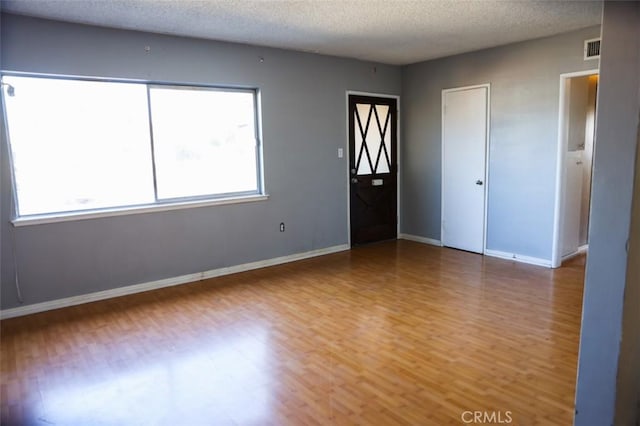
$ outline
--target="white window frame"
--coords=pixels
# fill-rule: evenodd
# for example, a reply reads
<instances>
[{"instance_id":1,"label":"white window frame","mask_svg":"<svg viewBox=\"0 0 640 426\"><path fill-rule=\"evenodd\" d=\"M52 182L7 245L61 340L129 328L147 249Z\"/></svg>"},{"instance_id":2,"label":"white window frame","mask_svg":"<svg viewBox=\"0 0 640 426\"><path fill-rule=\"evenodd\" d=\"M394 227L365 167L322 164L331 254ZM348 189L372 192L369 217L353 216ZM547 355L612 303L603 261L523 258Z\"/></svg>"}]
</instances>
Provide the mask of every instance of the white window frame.
<instances>
[{"instance_id":1,"label":"white window frame","mask_svg":"<svg viewBox=\"0 0 640 426\"><path fill-rule=\"evenodd\" d=\"M253 202L267 200L269 197L265 190L261 110L261 97L260 90L256 87L233 87L204 84L191 84L170 82L123 79L112 79L93 77L41 74L1 71L1 77L10 76L100 82L124 83L145 85L147 89L147 99L149 103L149 89L152 87L181 88L189 90L211 90L235 92L252 93L254 101L254 121L256 137L256 146L257 186L256 190L238 193L229 193L175 198L167 200L157 200L153 203L137 205L126 205L103 208L28 215L18 215L17 190L10 142L10 138L5 99L7 87L2 86L3 118L5 125L5 135L7 143L11 180L12 200L12 224L17 227L22 226L108 217L185 209L211 206ZM153 165L155 161L152 155L151 160Z\"/></svg>"}]
</instances>

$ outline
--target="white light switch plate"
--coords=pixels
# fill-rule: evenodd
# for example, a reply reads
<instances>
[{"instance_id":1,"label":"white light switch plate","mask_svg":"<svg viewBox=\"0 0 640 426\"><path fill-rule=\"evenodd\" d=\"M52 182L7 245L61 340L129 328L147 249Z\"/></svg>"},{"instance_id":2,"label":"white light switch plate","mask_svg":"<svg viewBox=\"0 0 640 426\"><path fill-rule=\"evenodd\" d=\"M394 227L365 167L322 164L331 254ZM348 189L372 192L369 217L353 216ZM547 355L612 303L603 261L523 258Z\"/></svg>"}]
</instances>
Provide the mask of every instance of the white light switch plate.
<instances>
[{"instance_id":1,"label":"white light switch plate","mask_svg":"<svg viewBox=\"0 0 640 426\"><path fill-rule=\"evenodd\" d=\"M344 154L344 152L343 148L338 148L338 158L343 158Z\"/></svg>"}]
</instances>

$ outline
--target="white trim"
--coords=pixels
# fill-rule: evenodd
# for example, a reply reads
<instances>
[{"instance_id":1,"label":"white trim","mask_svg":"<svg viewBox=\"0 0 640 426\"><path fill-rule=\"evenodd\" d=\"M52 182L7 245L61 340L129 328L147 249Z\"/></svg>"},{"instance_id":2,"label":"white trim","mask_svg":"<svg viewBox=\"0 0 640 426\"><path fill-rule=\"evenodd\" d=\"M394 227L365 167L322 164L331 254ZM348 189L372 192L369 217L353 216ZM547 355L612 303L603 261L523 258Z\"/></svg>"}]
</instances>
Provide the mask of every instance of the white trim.
<instances>
[{"instance_id":1,"label":"white trim","mask_svg":"<svg viewBox=\"0 0 640 426\"><path fill-rule=\"evenodd\" d=\"M581 246L574 252L563 256L562 258L562 262L564 262L582 254L588 252L588 245L584 244L586 245Z\"/></svg>"},{"instance_id":2,"label":"white trim","mask_svg":"<svg viewBox=\"0 0 640 426\"><path fill-rule=\"evenodd\" d=\"M396 124L396 156L397 170L396 179L397 187L396 192L397 204L396 208L397 220L397 226L396 235L399 239L400 229L400 178L401 174L400 133L400 96L380 93L347 90L345 98L346 102L346 109L345 113L346 121L346 146L345 148L346 152L347 194L347 240L350 247L351 245L351 227L350 204L350 181L351 177L349 168L350 164L349 133L349 95L377 97L396 100L396 109L397 113Z\"/></svg>"},{"instance_id":3,"label":"white trim","mask_svg":"<svg viewBox=\"0 0 640 426\"><path fill-rule=\"evenodd\" d=\"M0 311L0 319L4 319L27 315L81 304L163 288L236 273L272 266L333 253L349 250L349 245L343 244L330 247L264 260L221 268L143 283L97 292L50 301L23 306Z\"/></svg>"},{"instance_id":4,"label":"white trim","mask_svg":"<svg viewBox=\"0 0 640 426\"><path fill-rule=\"evenodd\" d=\"M554 211L554 219L552 243L552 251L551 264L553 268L559 267L562 262L562 257L560 252L562 229L561 221L563 210L564 180L565 182L564 169L565 157L568 140L568 136L566 133L566 116L568 112L566 99L569 94L567 90L568 79L575 77L591 75L599 75L599 69L592 69L590 70L580 71L560 74L559 109L558 114L559 118L558 122L557 141L555 200Z\"/></svg>"},{"instance_id":5,"label":"white trim","mask_svg":"<svg viewBox=\"0 0 640 426\"><path fill-rule=\"evenodd\" d=\"M485 253L487 249L487 240L488 218L488 207L489 181L490 150L490 140L491 96L491 89L490 84L487 84L487 101L486 118L487 122L486 125L485 156L485 189L484 196L485 194L484 207L484 219L483 242L483 253Z\"/></svg>"},{"instance_id":6,"label":"white trim","mask_svg":"<svg viewBox=\"0 0 640 426\"><path fill-rule=\"evenodd\" d=\"M551 261L546 259L538 258L511 253L494 250L486 249L484 254L487 256L510 260L518 262L523 263L551 268Z\"/></svg>"},{"instance_id":7,"label":"white trim","mask_svg":"<svg viewBox=\"0 0 640 426\"><path fill-rule=\"evenodd\" d=\"M487 254L487 235L488 213L489 174L490 141L491 87L490 83L481 84L447 89L443 89L441 95L441 222L441 232L440 237L442 242L444 235L443 223L444 211L444 162L445 158L444 141L445 99L445 93L482 88L487 88L486 107L486 124L485 147L485 160L484 169L485 173L484 180L483 239L482 245L483 249L483 254Z\"/></svg>"},{"instance_id":8,"label":"white trim","mask_svg":"<svg viewBox=\"0 0 640 426\"><path fill-rule=\"evenodd\" d=\"M203 207L210 206L253 202L266 200L270 197L266 194L256 194L258 195L238 196L215 199L186 201L161 204L123 207L84 212L74 212L20 217L12 220L12 224L17 227L50 223L82 220L107 217L137 214L155 212L161 212L182 209Z\"/></svg>"},{"instance_id":9,"label":"white trim","mask_svg":"<svg viewBox=\"0 0 640 426\"><path fill-rule=\"evenodd\" d=\"M401 232L397 238L402 239L421 243L435 246L442 247L442 244L440 240L424 237L416 235L402 233Z\"/></svg>"},{"instance_id":10,"label":"white trim","mask_svg":"<svg viewBox=\"0 0 640 426\"><path fill-rule=\"evenodd\" d=\"M255 103L256 125L257 126L256 133L258 140L258 150L257 155L259 155L259 163L258 165L260 169L259 177L260 181L260 193L266 195L268 194L266 188L264 168L264 141L263 122L262 117L263 113L262 106L262 94L261 89L257 88L255 90Z\"/></svg>"},{"instance_id":11,"label":"white trim","mask_svg":"<svg viewBox=\"0 0 640 426\"><path fill-rule=\"evenodd\" d=\"M451 92L468 90L480 88L484 88L484 87L488 88L490 87L490 83L484 83L482 84L472 85L468 86L456 87L452 88L442 89L443 92Z\"/></svg>"}]
</instances>

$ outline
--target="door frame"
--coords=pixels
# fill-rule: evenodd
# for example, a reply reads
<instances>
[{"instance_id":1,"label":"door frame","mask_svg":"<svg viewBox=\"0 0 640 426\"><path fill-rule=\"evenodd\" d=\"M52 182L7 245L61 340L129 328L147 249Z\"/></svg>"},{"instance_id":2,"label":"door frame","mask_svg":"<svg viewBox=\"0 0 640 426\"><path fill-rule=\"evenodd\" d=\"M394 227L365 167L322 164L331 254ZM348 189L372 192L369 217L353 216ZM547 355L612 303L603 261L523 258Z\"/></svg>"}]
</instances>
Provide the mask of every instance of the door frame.
<instances>
[{"instance_id":1,"label":"door frame","mask_svg":"<svg viewBox=\"0 0 640 426\"><path fill-rule=\"evenodd\" d=\"M561 248L562 224L562 217L564 212L563 203L565 192L565 177L564 165L566 158L566 149L568 145L568 137L567 130L568 122L566 117L569 112L567 98L570 94L567 88L567 84L571 78L577 77L581 77L595 74L599 76L600 72L597 68L588 70L565 73L560 74L557 142L555 195L554 216L552 245L551 268L557 268L561 266L562 260ZM597 108L596 110L596 121L597 119ZM597 103L597 94L596 96L596 105Z\"/></svg>"},{"instance_id":2,"label":"door frame","mask_svg":"<svg viewBox=\"0 0 640 426\"><path fill-rule=\"evenodd\" d=\"M396 212L397 218L396 239L400 233L400 208L401 202L400 186L401 164L401 154L400 145L401 141L400 116L400 96L398 95L370 92L347 90L345 96L345 118L346 142L343 148L346 153L345 157L346 161L344 183L346 183L346 191L347 207L346 211L347 225L347 243L351 248L351 215L350 186L349 182L351 177L349 168L350 162L349 137L349 95L377 97L396 100L396 113L397 111L396 126L397 131L396 140L396 165L397 169L396 184L396 197L397 201Z\"/></svg>"},{"instance_id":3,"label":"door frame","mask_svg":"<svg viewBox=\"0 0 640 426\"><path fill-rule=\"evenodd\" d=\"M484 186L483 231L482 252L483 256L487 251L487 233L488 211L489 178L490 142L491 96L491 83L484 83L475 85L443 89L441 95L441 194L440 200L441 202L441 215L440 219L441 225L440 243L444 246L444 231L443 227L444 207L444 175L445 153L444 147L445 139L445 103L446 93L482 88L487 88L486 109L486 130L485 139Z\"/></svg>"}]
</instances>

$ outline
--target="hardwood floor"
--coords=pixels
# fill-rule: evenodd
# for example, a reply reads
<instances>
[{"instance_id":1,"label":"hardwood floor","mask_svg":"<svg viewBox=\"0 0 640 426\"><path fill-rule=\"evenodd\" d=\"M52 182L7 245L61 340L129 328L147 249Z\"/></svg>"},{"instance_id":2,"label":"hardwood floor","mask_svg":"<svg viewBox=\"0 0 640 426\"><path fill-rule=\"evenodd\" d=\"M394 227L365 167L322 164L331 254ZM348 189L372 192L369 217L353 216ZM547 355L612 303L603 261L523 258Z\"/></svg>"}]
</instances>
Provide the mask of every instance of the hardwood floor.
<instances>
[{"instance_id":1,"label":"hardwood floor","mask_svg":"<svg viewBox=\"0 0 640 426\"><path fill-rule=\"evenodd\" d=\"M332 425L360 424L381 425L427 425L466 424L478 410L488 424L547 425L569 425L572 421L582 296L584 257L571 260L567 266L554 270L404 241L371 245L341 253L150 292L1 321L1 424L66 425Z\"/></svg>"}]
</instances>

